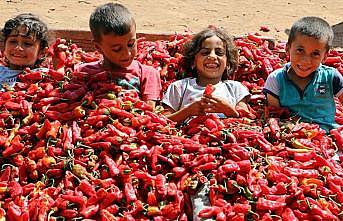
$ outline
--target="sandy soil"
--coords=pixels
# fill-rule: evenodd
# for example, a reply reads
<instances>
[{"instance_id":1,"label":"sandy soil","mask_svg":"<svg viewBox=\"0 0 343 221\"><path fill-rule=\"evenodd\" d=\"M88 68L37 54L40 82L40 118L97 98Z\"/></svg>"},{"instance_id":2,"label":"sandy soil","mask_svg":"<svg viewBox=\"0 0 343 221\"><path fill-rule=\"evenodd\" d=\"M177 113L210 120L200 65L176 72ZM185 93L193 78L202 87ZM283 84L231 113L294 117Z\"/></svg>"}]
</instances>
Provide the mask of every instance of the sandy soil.
<instances>
[{"instance_id":1,"label":"sandy soil","mask_svg":"<svg viewBox=\"0 0 343 221\"><path fill-rule=\"evenodd\" d=\"M297 19L303 16L315 15L325 18L332 26L343 21L343 5L342 0L289 0L285 1L277 0L248 0L240 1L218 0L174 0L170 1L148 0L124 0L122 1L112 1L124 4L135 16L137 24L137 32L143 33L162 34L182 33L186 30L190 30L196 32L211 24L224 27L233 35L240 35L252 32L258 32L261 25L266 25L272 30L264 35L276 38L282 40L286 39L285 29L290 28L291 24ZM1 0L0 5L1 10L0 17L0 27L3 27L5 21L9 18L24 12L30 12L38 15L48 24L49 29L89 30L88 23L89 16L95 7L108 1L99 0L95 1L91 0L61 0L57 1L45 0Z\"/></svg>"}]
</instances>

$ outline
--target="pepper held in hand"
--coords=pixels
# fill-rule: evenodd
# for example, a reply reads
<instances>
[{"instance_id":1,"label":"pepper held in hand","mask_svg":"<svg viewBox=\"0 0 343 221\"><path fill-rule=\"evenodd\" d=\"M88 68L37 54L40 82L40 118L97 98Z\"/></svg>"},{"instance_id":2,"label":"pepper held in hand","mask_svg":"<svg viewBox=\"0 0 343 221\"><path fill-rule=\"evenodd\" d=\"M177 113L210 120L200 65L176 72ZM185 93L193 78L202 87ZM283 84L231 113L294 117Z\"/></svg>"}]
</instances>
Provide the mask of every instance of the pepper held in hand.
<instances>
[{"instance_id":1,"label":"pepper held in hand","mask_svg":"<svg viewBox=\"0 0 343 221\"><path fill-rule=\"evenodd\" d=\"M208 84L205 88L203 95L205 96L209 96L214 92L215 88L212 84Z\"/></svg>"}]
</instances>

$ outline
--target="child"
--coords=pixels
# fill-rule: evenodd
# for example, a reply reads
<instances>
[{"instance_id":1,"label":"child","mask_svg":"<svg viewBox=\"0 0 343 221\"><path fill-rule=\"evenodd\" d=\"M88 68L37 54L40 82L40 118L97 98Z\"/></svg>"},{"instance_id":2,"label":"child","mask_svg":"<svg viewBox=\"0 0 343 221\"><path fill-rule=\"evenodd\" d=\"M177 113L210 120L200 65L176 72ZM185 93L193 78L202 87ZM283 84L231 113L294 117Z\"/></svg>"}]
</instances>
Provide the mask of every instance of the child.
<instances>
[{"instance_id":1,"label":"child","mask_svg":"<svg viewBox=\"0 0 343 221\"><path fill-rule=\"evenodd\" d=\"M33 69L39 66L45 53L45 49L48 45L48 33L46 24L41 21L36 15L28 13L26 14L20 14L17 16L8 20L5 25L2 31L4 39L4 59L1 63L5 66L0 66L0 91L5 84L10 87L14 86L17 79L17 75L26 67Z\"/></svg>"},{"instance_id":2,"label":"child","mask_svg":"<svg viewBox=\"0 0 343 221\"><path fill-rule=\"evenodd\" d=\"M103 60L90 63L82 64L78 67L75 68L75 71L84 72L91 74L95 74L103 72L109 72L118 85L122 86L126 89L133 89L140 93L142 99L154 107L156 101L160 100L161 90L161 82L159 72L152 67L143 65L134 59L136 55L137 51L136 26L134 18L127 8L120 4L114 3L107 3L96 8L90 17L89 25L93 36L95 48L103 54Z\"/></svg>"},{"instance_id":3,"label":"child","mask_svg":"<svg viewBox=\"0 0 343 221\"><path fill-rule=\"evenodd\" d=\"M238 65L238 52L230 36L222 30L212 27L204 30L193 36L192 40L185 45L184 54L186 69L192 72L194 77L182 79L172 83L168 88L164 96L162 101L165 107L165 113L169 119L180 123L192 116L201 115L205 113L219 113L228 117L238 117L237 106L247 109L246 102L249 97L249 91L239 82L227 80L229 74L235 71ZM212 94L203 96L205 88L209 84L213 85L215 89Z\"/></svg>"},{"instance_id":4,"label":"child","mask_svg":"<svg viewBox=\"0 0 343 221\"><path fill-rule=\"evenodd\" d=\"M179 123L192 116L208 113L218 113L227 117L238 117L237 106L247 109L246 102L249 97L249 90L239 82L227 80L229 74L236 70L238 63L238 52L232 40L225 31L212 27L204 30L195 35L184 47L186 68L193 73L195 77L188 78L177 81L171 84L168 88L164 96L162 101L165 106L165 113L170 119ZM193 220L199 220L198 213L206 206L210 206L208 195L209 187L206 183L195 195L191 197L193 208ZM203 95L206 86L210 84L213 85L215 89L212 94L207 95Z\"/></svg>"},{"instance_id":5,"label":"child","mask_svg":"<svg viewBox=\"0 0 343 221\"><path fill-rule=\"evenodd\" d=\"M335 108L334 95L342 102L343 98L343 79L336 69L321 64L326 58L329 50L332 44L333 36L333 32L329 24L323 19L316 17L303 17L294 23L291 28L286 47L286 49L291 61L282 68L275 71L268 76L263 90L267 97L268 105L278 107L288 107L290 111L299 115L304 122L313 122L318 124L327 131L336 126L335 121Z\"/></svg>"}]
</instances>

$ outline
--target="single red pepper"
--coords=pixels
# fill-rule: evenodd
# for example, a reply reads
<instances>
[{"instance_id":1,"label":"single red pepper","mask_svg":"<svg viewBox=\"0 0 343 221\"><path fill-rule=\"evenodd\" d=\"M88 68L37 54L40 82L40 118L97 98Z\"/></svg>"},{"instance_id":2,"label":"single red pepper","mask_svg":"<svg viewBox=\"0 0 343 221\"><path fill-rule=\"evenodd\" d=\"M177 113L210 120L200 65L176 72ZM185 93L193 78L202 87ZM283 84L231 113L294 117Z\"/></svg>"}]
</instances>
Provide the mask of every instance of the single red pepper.
<instances>
[{"instance_id":1,"label":"single red pepper","mask_svg":"<svg viewBox=\"0 0 343 221\"><path fill-rule=\"evenodd\" d=\"M81 181L79 185L79 189L86 195L90 197L96 195L95 187L91 184L85 179L81 180Z\"/></svg>"},{"instance_id":2,"label":"single red pepper","mask_svg":"<svg viewBox=\"0 0 343 221\"><path fill-rule=\"evenodd\" d=\"M77 211L73 209L65 209L67 210L62 210L59 215L60 215L65 218L70 219L77 217L79 215L78 211Z\"/></svg>"},{"instance_id":3,"label":"single red pepper","mask_svg":"<svg viewBox=\"0 0 343 221\"><path fill-rule=\"evenodd\" d=\"M109 170L111 176L113 177L117 176L120 172L117 165L113 159L103 152L102 156L104 159L105 164L108 166Z\"/></svg>"},{"instance_id":4,"label":"single red pepper","mask_svg":"<svg viewBox=\"0 0 343 221\"><path fill-rule=\"evenodd\" d=\"M201 210L198 215L198 217L203 218L212 218L216 216L221 210L219 207L213 206L211 207L206 207Z\"/></svg>"},{"instance_id":5,"label":"single red pepper","mask_svg":"<svg viewBox=\"0 0 343 221\"><path fill-rule=\"evenodd\" d=\"M155 183L157 191L157 192L162 198L166 197L168 191L166 181L166 177L162 174L158 174L156 177Z\"/></svg>"},{"instance_id":6,"label":"single red pepper","mask_svg":"<svg viewBox=\"0 0 343 221\"><path fill-rule=\"evenodd\" d=\"M131 183L126 183L125 182L124 187L125 196L127 203L130 203L137 200L137 198L134 188Z\"/></svg>"},{"instance_id":7,"label":"single red pepper","mask_svg":"<svg viewBox=\"0 0 343 221\"><path fill-rule=\"evenodd\" d=\"M264 198L260 197L256 203L256 209L259 210L267 210L274 211L278 209L283 208L287 205L285 202L281 202L270 200L268 200Z\"/></svg>"},{"instance_id":8,"label":"single red pepper","mask_svg":"<svg viewBox=\"0 0 343 221\"><path fill-rule=\"evenodd\" d=\"M80 215L81 215L85 218L89 218L95 215L99 210L99 204L95 204L97 205L91 205L87 207L86 207L80 211Z\"/></svg>"}]
</instances>

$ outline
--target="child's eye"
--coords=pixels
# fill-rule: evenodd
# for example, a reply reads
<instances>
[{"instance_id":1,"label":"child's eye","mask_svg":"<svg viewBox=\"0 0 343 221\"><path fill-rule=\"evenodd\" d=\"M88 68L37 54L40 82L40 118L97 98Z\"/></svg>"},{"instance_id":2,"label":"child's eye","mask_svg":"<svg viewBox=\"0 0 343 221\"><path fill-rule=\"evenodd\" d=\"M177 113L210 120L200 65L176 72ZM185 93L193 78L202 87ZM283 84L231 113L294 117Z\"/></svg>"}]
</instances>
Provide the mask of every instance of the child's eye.
<instances>
[{"instance_id":1,"label":"child's eye","mask_svg":"<svg viewBox=\"0 0 343 221\"><path fill-rule=\"evenodd\" d=\"M210 54L210 52L208 51L200 51L200 53L202 56L206 56Z\"/></svg>"},{"instance_id":2,"label":"child's eye","mask_svg":"<svg viewBox=\"0 0 343 221\"><path fill-rule=\"evenodd\" d=\"M216 50L216 55L220 56L224 56L225 55L225 51L219 50L217 52Z\"/></svg>"},{"instance_id":3,"label":"child's eye","mask_svg":"<svg viewBox=\"0 0 343 221\"><path fill-rule=\"evenodd\" d=\"M314 52L311 54L315 57L316 57L320 56L320 52Z\"/></svg>"},{"instance_id":4,"label":"child's eye","mask_svg":"<svg viewBox=\"0 0 343 221\"><path fill-rule=\"evenodd\" d=\"M115 47L111 49L113 50L111 51L116 52L120 52L121 48L122 47Z\"/></svg>"},{"instance_id":5,"label":"child's eye","mask_svg":"<svg viewBox=\"0 0 343 221\"><path fill-rule=\"evenodd\" d=\"M33 46L33 43L31 42L25 42L23 43L25 47L29 47Z\"/></svg>"},{"instance_id":6,"label":"child's eye","mask_svg":"<svg viewBox=\"0 0 343 221\"><path fill-rule=\"evenodd\" d=\"M13 39L9 40L8 39L8 43L13 44L17 44L19 42L17 40Z\"/></svg>"},{"instance_id":7,"label":"child's eye","mask_svg":"<svg viewBox=\"0 0 343 221\"><path fill-rule=\"evenodd\" d=\"M296 51L299 52L303 52L303 49L301 48L297 48Z\"/></svg>"}]
</instances>

